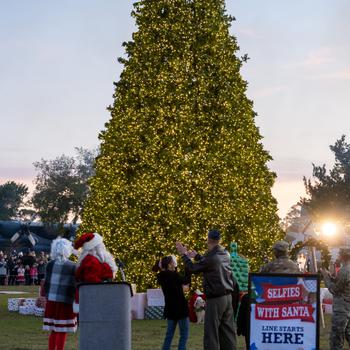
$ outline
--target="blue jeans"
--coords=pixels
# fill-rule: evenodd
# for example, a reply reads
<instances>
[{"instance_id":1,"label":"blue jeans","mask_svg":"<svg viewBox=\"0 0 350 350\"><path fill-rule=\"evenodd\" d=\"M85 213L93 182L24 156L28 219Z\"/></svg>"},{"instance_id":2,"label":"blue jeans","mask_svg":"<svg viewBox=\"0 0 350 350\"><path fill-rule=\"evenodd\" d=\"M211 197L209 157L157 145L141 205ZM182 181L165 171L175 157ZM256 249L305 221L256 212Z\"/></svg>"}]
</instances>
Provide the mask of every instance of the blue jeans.
<instances>
[{"instance_id":1,"label":"blue jeans","mask_svg":"<svg viewBox=\"0 0 350 350\"><path fill-rule=\"evenodd\" d=\"M183 318L185 319L175 320L167 319L167 329L166 334L163 345L162 350L170 350L171 346L171 343L175 332L176 326L178 323L180 331L180 335L178 347L178 350L186 350L186 345L189 333L189 318Z\"/></svg>"}]
</instances>

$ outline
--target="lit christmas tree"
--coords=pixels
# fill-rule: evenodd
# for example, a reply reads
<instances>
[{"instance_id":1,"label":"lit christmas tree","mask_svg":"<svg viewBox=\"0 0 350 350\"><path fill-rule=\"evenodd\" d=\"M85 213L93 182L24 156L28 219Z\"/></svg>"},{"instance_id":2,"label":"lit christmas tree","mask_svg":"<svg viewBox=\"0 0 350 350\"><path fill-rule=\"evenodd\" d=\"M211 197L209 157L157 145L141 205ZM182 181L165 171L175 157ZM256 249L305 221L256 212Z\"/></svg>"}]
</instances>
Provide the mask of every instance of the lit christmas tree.
<instances>
[{"instance_id":1,"label":"lit christmas tree","mask_svg":"<svg viewBox=\"0 0 350 350\"><path fill-rule=\"evenodd\" d=\"M280 238L276 202L270 193L275 178L266 165L271 158L263 148L260 135L254 121L253 103L246 96L246 83L240 75L241 60L234 55L238 49L236 39L228 33L232 18L225 13L224 0L142 0L135 4L133 13L138 29L133 35L133 40L124 44L127 56L118 60L125 66L119 81L116 85L114 105L110 107L111 117L100 137L102 150L96 164L96 174L91 181L91 194L84 208L82 230L95 230L102 234L109 249L126 263L129 280L143 287L154 285L155 281L151 268L157 258L175 252L175 242L179 240L200 251L205 250L207 230L214 227L221 230L224 245L229 246L230 241L237 241L241 253L249 257L252 268L257 268L275 240Z\"/></svg>"}]
</instances>

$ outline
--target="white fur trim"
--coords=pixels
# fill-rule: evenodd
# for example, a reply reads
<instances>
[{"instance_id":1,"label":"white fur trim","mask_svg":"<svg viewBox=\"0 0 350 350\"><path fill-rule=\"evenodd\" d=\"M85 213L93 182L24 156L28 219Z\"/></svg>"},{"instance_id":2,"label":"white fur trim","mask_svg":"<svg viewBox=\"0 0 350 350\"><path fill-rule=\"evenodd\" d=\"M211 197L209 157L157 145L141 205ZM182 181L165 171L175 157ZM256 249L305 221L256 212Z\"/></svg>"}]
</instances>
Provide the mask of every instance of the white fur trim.
<instances>
[{"instance_id":1,"label":"white fur trim","mask_svg":"<svg viewBox=\"0 0 350 350\"><path fill-rule=\"evenodd\" d=\"M73 307L73 311L75 314L79 314L79 303L76 303L74 300L72 307Z\"/></svg>"},{"instance_id":2,"label":"white fur trim","mask_svg":"<svg viewBox=\"0 0 350 350\"><path fill-rule=\"evenodd\" d=\"M103 243L103 239L102 236L95 232L94 234L94 238L93 239L89 241L84 243L83 245L83 249L86 250L90 250L102 243Z\"/></svg>"},{"instance_id":3,"label":"white fur trim","mask_svg":"<svg viewBox=\"0 0 350 350\"><path fill-rule=\"evenodd\" d=\"M118 269L114 260L113 256L107 251L105 246L102 241L102 243L90 250L83 249L80 253L80 254L78 258L77 266L79 267L85 258L86 256L90 255L95 257L102 263L107 263L111 268L113 273L115 273Z\"/></svg>"},{"instance_id":4,"label":"white fur trim","mask_svg":"<svg viewBox=\"0 0 350 350\"><path fill-rule=\"evenodd\" d=\"M73 327L56 327L53 325L44 325L43 328L43 330L48 331L60 332L67 333L75 333L77 331L77 327L76 325Z\"/></svg>"},{"instance_id":5,"label":"white fur trim","mask_svg":"<svg viewBox=\"0 0 350 350\"><path fill-rule=\"evenodd\" d=\"M76 332L77 328L77 320L76 318L67 320L59 320L48 318L44 318L43 320L44 324L43 326L43 330L59 332L65 332L72 333Z\"/></svg>"},{"instance_id":6,"label":"white fur trim","mask_svg":"<svg viewBox=\"0 0 350 350\"><path fill-rule=\"evenodd\" d=\"M44 318L43 321L45 323L53 324L58 325L65 325L76 324L77 322L76 318L72 319L64 320L58 320L50 318Z\"/></svg>"}]
</instances>

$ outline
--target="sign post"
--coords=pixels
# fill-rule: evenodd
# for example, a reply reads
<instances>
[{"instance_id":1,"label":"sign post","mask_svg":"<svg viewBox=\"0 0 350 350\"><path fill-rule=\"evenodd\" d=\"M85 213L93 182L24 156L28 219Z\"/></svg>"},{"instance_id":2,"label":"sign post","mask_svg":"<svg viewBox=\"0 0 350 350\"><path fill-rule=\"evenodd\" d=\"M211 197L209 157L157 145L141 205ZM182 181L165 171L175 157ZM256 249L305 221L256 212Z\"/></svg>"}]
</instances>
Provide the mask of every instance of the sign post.
<instances>
[{"instance_id":1,"label":"sign post","mask_svg":"<svg viewBox=\"0 0 350 350\"><path fill-rule=\"evenodd\" d=\"M249 277L250 313L249 338L250 350L282 350L297 350L301 349L306 350L319 350L319 322L320 310L319 306L320 292L320 283L319 276L315 274L269 274L251 273Z\"/></svg>"}]
</instances>

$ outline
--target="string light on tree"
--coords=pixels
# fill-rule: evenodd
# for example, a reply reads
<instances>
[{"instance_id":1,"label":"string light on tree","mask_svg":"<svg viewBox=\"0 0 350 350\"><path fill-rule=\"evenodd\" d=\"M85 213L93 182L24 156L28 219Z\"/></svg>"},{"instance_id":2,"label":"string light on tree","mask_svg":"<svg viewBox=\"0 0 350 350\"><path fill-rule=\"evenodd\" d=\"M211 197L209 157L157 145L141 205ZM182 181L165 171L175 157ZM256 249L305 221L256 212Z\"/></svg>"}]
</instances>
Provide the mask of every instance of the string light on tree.
<instances>
[{"instance_id":1,"label":"string light on tree","mask_svg":"<svg viewBox=\"0 0 350 350\"><path fill-rule=\"evenodd\" d=\"M242 253L249 258L251 266L257 268L275 240L280 238L276 202L270 193L275 176L266 165L271 158L262 146L260 133L255 125L255 115L252 102L246 96L247 84L240 75L242 60L235 55L238 49L236 39L228 33L232 18L225 13L223 0L198 0L194 1L172 0L145 0L136 2L132 13L138 28L131 41L124 43L126 57L118 60L125 66L115 89L113 105L109 107L112 117L100 134L101 152L96 163L96 174L90 182L91 193L84 210L81 231L100 231L108 248L126 263L128 278L142 289L156 284L151 269L155 259L174 252L174 243L179 240L201 252L206 248L206 231L214 226L222 231L224 246L235 240L239 244Z\"/></svg>"}]
</instances>

